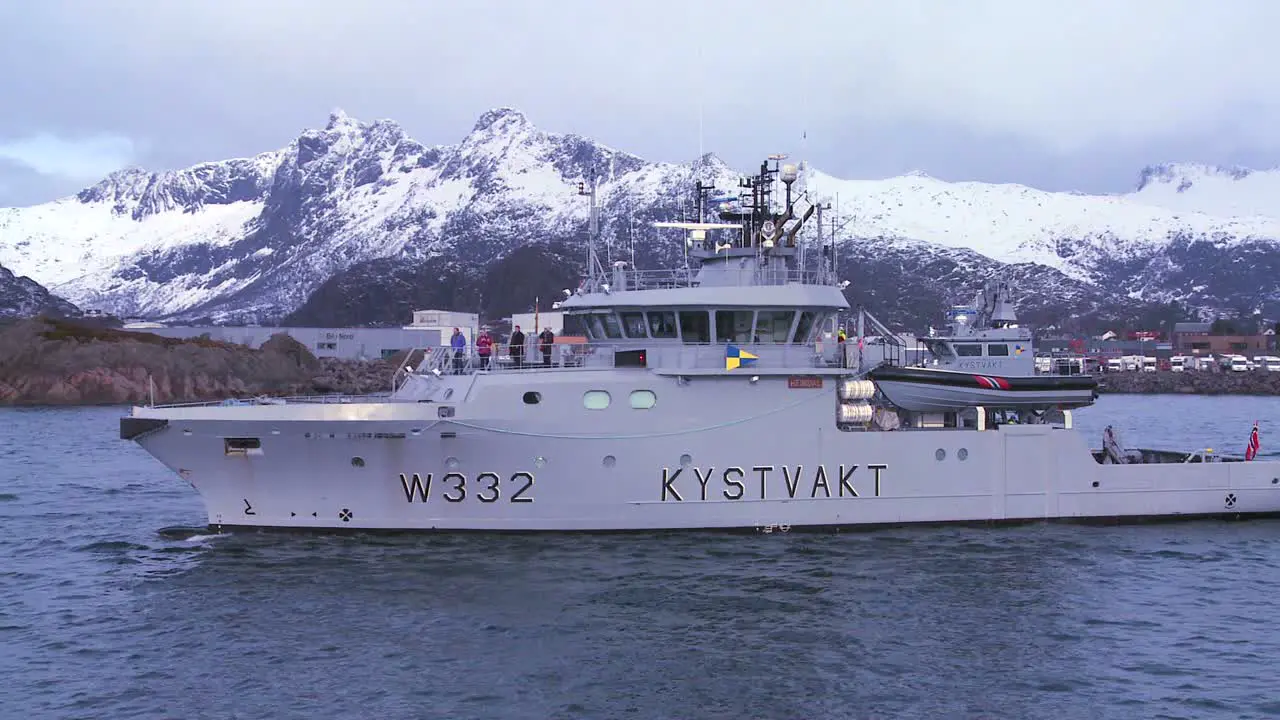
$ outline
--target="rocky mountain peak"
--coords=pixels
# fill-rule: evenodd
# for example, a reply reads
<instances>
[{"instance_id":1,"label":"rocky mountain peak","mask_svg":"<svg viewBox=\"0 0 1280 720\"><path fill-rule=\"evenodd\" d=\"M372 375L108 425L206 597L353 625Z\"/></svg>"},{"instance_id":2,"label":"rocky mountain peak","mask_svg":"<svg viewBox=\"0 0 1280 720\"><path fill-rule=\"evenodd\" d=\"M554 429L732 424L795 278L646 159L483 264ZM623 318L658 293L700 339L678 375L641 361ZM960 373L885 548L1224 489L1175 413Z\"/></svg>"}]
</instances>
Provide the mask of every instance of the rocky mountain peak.
<instances>
[{"instance_id":1,"label":"rocky mountain peak","mask_svg":"<svg viewBox=\"0 0 1280 720\"><path fill-rule=\"evenodd\" d=\"M325 130L330 131L337 130L343 128L360 128L360 122L352 118L341 108L335 108L330 114L326 125Z\"/></svg>"},{"instance_id":2,"label":"rocky mountain peak","mask_svg":"<svg viewBox=\"0 0 1280 720\"><path fill-rule=\"evenodd\" d=\"M71 303L50 293L47 289L25 276L18 276L0 264L0 318L15 317L30 317L40 314L48 314L61 317L72 317L81 315L81 310Z\"/></svg>"},{"instance_id":3,"label":"rocky mountain peak","mask_svg":"<svg viewBox=\"0 0 1280 720\"><path fill-rule=\"evenodd\" d=\"M152 173L140 167L132 166L109 173L103 180L77 193L77 199L84 203L95 202L115 202L121 200L136 200L143 193L150 182Z\"/></svg>"},{"instance_id":4,"label":"rocky mountain peak","mask_svg":"<svg viewBox=\"0 0 1280 720\"><path fill-rule=\"evenodd\" d=\"M497 107L489 110L480 115L472 129L471 133L510 133L519 129L532 129L532 124L524 113L514 108L508 107Z\"/></svg>"}]
</instances>

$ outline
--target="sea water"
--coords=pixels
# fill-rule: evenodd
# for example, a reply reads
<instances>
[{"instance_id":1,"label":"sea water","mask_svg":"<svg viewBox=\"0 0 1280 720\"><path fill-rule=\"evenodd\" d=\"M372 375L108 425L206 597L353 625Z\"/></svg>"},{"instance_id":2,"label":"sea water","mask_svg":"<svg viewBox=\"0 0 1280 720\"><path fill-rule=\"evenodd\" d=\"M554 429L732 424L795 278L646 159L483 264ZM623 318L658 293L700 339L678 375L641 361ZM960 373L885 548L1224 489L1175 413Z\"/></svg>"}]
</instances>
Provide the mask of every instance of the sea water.
<instances>
[{"instance_id":1,"label":"sea water","mask_svg":"<svg viewBox=\"0 0 1280 720\"><path fill-rule=\"evenodd\" d=\"M1280 717L1272 670L1280 663L1280 521L1210 521L1103 527L1048 524L998 528L915 528L832 534L725 535L713 533L604 536L328 536L208 533L196 493L133 444L117 439L120 408L0 410L0 718L762 718L1005 717L1009 718ZM1095 447L1106 424L1114 424L1126 444L1242 453L1254 420L1260 420L1264 454L1280 446L1280 398L1107 396L1075 417Z\"/></svg>"}]
</instances>

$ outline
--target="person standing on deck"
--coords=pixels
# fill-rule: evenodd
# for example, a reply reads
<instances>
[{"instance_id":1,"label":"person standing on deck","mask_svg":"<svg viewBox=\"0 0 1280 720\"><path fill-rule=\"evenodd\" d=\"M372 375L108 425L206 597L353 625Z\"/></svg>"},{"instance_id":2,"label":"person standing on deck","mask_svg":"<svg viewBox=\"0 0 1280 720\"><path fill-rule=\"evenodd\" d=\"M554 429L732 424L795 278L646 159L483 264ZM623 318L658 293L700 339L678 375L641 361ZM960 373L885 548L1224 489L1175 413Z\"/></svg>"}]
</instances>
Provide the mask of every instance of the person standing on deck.
<instances>
[{"instance_id":1,"label":"person standing on deck","mask_svg":"<svg viewBox=\"0 0 1280 720\"><path fill-rule=\"evenodd\" d=\"M543 358L543 365L549 367L551 363L551 357L555 336L548 325L539 335L540 347Z\"/></svg>"},{"instance_id":2,"label":"person standing on deck","mask_svg":"<svg viewBox=\"0 0 1280 720\"><path fill-rule=\"evenodd\" d=\"M518 369L523 367L523 359L525 348L525 336L521 330L519 325L515 325L509 340L509 350L514 366Z\"/></svg>"},{"instance_id":3,"label":"person standing on deck","mask_svg":"<svg viewBox=\"0 0 1280 720\"><path fill-rule=\"evenodd\" d=\"M462 374L464 362L464 355L466 348L466 339L458 327L454 327L450 341L450 345L453 351L453 358L454 374Z\"/></svg>"},{"instance_id":4,"label":"person standing on deck","mask_svg":"<svg viewBox=\"0 0 1280 720\"><path fill-rule=\"evenodd\" d=\"M487 329L482 328L475 344L480 363L480 367L483 371L488 369L493 343L492 337L488 334Z\"/></svg>"},{"instance_id":5,"label":"person standing on deck","mask_svg":"<svg viewBox=\"0 0 1280 720\"><path fill-rule=\"evenodd\" d=\"M839 351L839 366L843 368L847 367L846 344L847 336L844 328L840 326L837 336L837 344Z\"/></svg>"}]
</instances>

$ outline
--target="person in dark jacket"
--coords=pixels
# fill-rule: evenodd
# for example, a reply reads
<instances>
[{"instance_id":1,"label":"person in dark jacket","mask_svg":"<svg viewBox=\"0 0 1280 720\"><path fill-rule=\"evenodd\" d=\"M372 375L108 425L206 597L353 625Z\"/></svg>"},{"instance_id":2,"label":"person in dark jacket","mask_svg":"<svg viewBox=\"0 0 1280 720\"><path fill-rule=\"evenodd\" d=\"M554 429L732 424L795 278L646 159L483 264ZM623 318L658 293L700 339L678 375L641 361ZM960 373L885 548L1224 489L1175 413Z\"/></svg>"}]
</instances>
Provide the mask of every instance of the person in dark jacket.
<instances>
[{"instance_id":1,"label":"person in dark jacket","mask_svg":"<svg viewBox=\"0 0 1280 720\"><path fill-rule=\"evenodd\" d=\"M525 348L525 336L521 330L519 325L515 325L509 340L509 350L513 363L516 368L522 368Z\"/></svg>"},{"instance_id":2,"label":"person in dark jacket","mask_svg":"<svg viewBox=\"0 0 1280 720\"><path fill-rule=\"evenodd\" d=\"M543 357L543 365L549 367L551 363L551 357L555 336L550 327L546 327L539 335L539 344Z\"/></svg>"},{"instance_id":3,"label":"person in dark jacket","mask_svg":"<svg viewBox=\"0 0 1280 720\"><path fill-rule=\"evenodd\" d=\"M462 374L465 361L465 355L467 344L465 336L461 333L460 328L455 327L451 336L450 345L453 351L453 370L454 374Z\"/></svg>"}]
</instances>

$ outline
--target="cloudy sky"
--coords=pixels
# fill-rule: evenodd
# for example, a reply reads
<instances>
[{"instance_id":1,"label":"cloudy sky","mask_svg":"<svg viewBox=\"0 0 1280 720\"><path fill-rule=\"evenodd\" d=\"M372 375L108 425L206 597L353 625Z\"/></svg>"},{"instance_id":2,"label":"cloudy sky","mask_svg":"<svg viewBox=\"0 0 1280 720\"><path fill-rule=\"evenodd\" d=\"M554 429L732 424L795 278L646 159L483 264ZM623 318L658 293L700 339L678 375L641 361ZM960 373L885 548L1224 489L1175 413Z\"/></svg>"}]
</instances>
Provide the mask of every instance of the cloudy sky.
<instances>
[{"instance_id":1,"label":"cloudy sky","mask_svg":"<svg viewBox=\"0 0 1280 720\"><path fill-rule=\"evenodd\" d=\"M1124 192L1145 164L1180 161L1272 167L1280 163L1280 4L1271 0L786 0L525 0L0 0L0 206L31 204L68 194L127 164L162 169L276 149L339 107L360 119L394 118L424 144L456 143L488 107L517 106L543 129L580 133L651 159L688 162L703 148L746 170L769 152L788 152L840 177L883 177L919 169L947 180L1018 182L1053 190Z\"/></svg>"}]
</instances>

